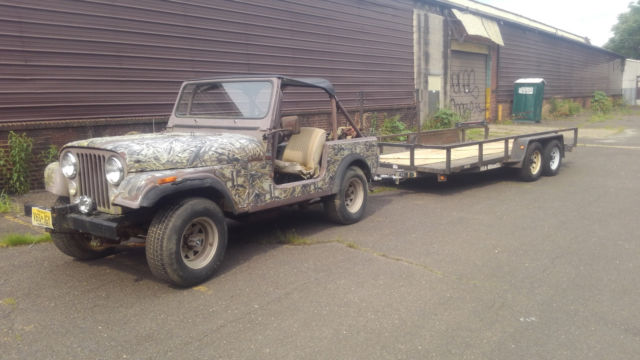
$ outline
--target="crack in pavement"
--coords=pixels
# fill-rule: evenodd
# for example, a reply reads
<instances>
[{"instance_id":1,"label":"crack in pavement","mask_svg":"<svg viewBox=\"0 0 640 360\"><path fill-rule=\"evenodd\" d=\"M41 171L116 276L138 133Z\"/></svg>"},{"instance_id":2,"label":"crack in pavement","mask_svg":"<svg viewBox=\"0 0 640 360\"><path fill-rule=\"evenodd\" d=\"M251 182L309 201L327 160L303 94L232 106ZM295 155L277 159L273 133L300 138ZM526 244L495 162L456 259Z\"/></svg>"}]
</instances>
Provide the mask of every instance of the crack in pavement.
<instances>
[{"instance_id":1,"label":"crack in pavement","mask_svg":"<svg viewBox=\"0 0 640 360\"><path fill-rule=\"evenodd\" d=\"M477 281L477 280L470 279L460 276L448 274L424 264L412 260L397 256L392 255L361 246L353 242L338 239L334 240L330 240L308 241L296 244L284 244L291 246L309 246L327 244L338 244L348 248L388 260L401 263L424 270L439 277L453 279L460 282L475 285L496 285L490 283Z\"/></svg>"}]
</instances>

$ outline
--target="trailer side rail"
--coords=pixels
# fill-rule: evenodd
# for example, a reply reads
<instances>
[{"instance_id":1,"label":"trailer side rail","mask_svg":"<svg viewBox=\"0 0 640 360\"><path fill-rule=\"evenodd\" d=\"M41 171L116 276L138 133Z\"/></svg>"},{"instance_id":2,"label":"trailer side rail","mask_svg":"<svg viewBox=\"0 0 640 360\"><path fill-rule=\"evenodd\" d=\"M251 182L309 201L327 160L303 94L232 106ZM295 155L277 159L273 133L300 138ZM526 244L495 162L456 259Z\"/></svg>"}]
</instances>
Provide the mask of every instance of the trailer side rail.
<instances>
[{"instance_id":1,"label":"trailer side rail","mask_svg":"<svg viewBox=\"0 0 640 360\"><path fill-rule=\"evenodd\" d=\"M534 133L530 133L476 141L442 145L427 145L408 143L379 142L378 145L381 155L385 148L396 148L409 153L408 164L401 164L384 161L381 157L380 164L381 167L413 171L442 174L446 175L471 168L480 168L497 164L510 162L511 158L510 147L520 139L533 139L561 133L572 132L573 136L572 142L563 144L565 151L570 151L577 146L577 142L578 128L565 128ZM444 152L445 156L443 160L429 165L423 164L416 164L416 152L423 149L427 149L438 150ZM456 159L452 158L452 153L457 149L466 148L468 149L477 146L477 154ZM501 154L496 153L496 145L490 145L497 143L503 143ZM487 147L491 148L492 153L484 153ZM475 158L475 161L469 162L469 158ZM384 136L387 138L391 136Z\"/></svg>"}]
</instances>

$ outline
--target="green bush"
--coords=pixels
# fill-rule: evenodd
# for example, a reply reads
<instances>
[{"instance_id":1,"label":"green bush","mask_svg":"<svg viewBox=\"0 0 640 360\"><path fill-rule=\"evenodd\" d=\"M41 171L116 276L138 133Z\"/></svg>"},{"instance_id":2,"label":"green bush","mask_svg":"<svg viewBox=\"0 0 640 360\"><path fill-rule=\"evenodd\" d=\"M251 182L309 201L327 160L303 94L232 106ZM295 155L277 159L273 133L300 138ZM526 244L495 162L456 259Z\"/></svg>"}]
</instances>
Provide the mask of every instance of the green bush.
<instances>
[{"instance_id":1,"label":"green bush","mask_svg":"<svg viewBox=\"0 0 640 360\"><path fill-rule=\"evenodd\" d=\"M407 133L408 131L407 127L404 123L400 121L400 115L396 115L390 118L385 118L378 134L382 136L387 135L400 134ZM406 141L407 137L405 136L399 136L386 140L393 141Z\"/></svg>"},{"instance_id":2,"label":"green bush","mask_svg":"<svg viewBox=\"0 0 640 360\"><path fill-rule=\"evenodd\" d=\"M579 113L583 110L582 106L578 103L570 99L560 99L554 98L550 100L550 106L549 113L553 119L571 116L575 115Z\"/></svg>"},{"instance_id":3,"label":"green bush","mask_svg":"<svg viewBox=\"0 0 640 360\"><path fill-rule=\"evenodd\" d=\"M29 174L32 156L33 143L33 139L29 137L24 133L20 134L10 131L8 139L8 153L3 148L0 154L0 167L4 181L4 186L7 186L8 191L17 194L24 194L30 190L30 183Z\"/></svg>"},{"instance_id":4,"label":"green bush","mask_svg":"<svg viewBox=\"0 0 640 360\"><path fill-rule=\"evenodd\" d=\"M457 122L462 121L462 117L459 114L452 110L447 108L443 108L431 116L428 120L423 126L423 130L444 129L453 128Z\"/></svg>"},{"instance_id":5,"label":"green bush","mask_svg":"<svg viewBox=\"0 0 640 360\"><path fill-rule=\"evenodd\" d=\"M591 102L591 106L592 110L596 113L602 114L606 114L612 110L613 104L612 99L606 95L607 94L601 91L596 91L593 95Z\"/></svg>"}]
</instances>

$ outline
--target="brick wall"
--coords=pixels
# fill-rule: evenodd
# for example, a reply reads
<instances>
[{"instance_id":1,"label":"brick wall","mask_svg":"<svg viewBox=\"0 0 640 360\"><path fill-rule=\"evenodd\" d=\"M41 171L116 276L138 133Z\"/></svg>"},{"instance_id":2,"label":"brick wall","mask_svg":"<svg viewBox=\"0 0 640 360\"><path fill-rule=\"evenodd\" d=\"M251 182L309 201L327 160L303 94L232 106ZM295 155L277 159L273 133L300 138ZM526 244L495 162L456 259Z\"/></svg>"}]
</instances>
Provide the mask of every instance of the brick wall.
<instances>
[{"instance_id":1,"label":"brick wall","mask_svg":"<svg viewBox=\"0 0 640 360\"><path fill-rule=\"evenodd\" d=\"M46 165L40 157L41 153L48 149L51 144L59 148L68 142L95 137L112 136L122 135L134 131L143 133L152 132L155 126L156 131L165 129L167 117L154 118L114 119L46 122L12 123L4 123L0 125L0 148L8 150L8 138L10 130L19 134L24 133L33 139L33 146L30 176L31 189L40 189L44 188L43 179L43 170ZM0 187L6 188L8 179L0 179Z\"/></svg>"}]
</instances>

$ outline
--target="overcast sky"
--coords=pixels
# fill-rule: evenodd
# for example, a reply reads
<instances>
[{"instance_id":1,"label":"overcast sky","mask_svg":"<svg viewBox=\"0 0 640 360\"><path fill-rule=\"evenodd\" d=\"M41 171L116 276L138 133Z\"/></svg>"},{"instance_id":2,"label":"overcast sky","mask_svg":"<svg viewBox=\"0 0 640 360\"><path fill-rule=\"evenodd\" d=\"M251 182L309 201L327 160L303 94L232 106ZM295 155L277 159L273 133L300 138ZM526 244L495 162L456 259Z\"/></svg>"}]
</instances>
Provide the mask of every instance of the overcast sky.
<instances>
[{"instance_id":1,"label":"overcast sky","mask_svg":"<svg viewBox=\"0 0 640 360\"><path fill-rule=\"evenodd\" d=\"M590 39L593 45L603 46L612 35L611 28L617 21L617 16L628 10L628 4L636 1L624 0L590 1L568 0L476 0L521 15L546 24Z\"/></svg>"}]
</instances>

